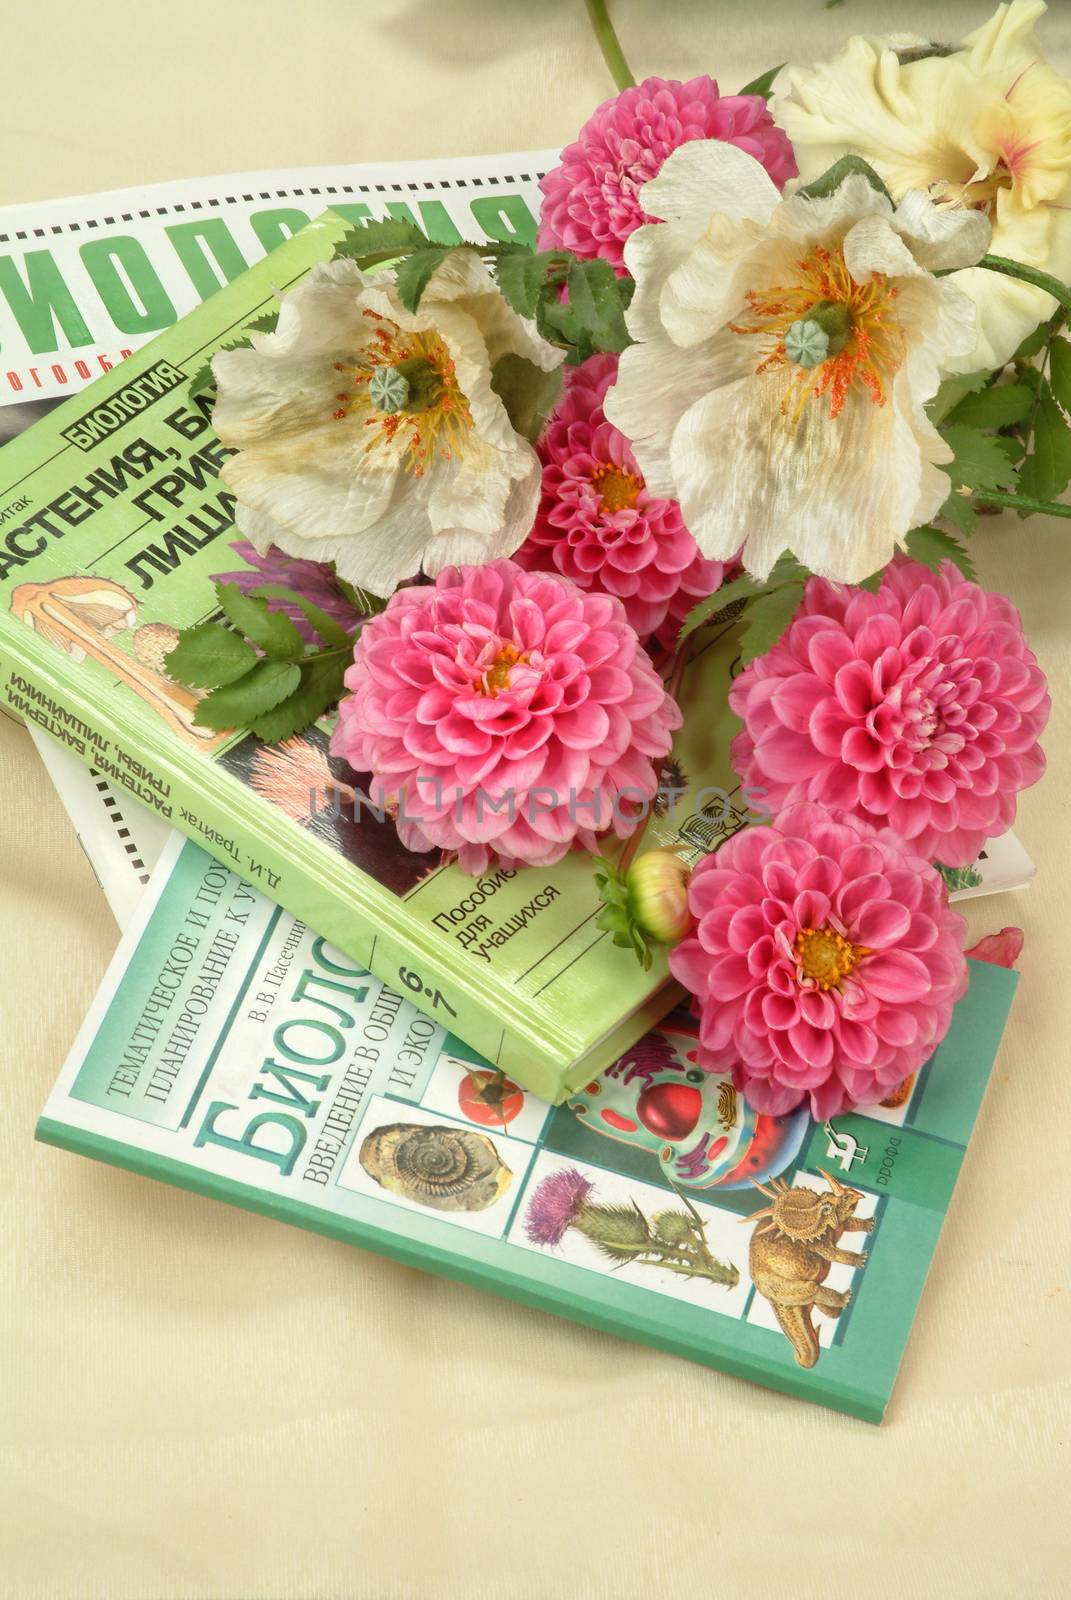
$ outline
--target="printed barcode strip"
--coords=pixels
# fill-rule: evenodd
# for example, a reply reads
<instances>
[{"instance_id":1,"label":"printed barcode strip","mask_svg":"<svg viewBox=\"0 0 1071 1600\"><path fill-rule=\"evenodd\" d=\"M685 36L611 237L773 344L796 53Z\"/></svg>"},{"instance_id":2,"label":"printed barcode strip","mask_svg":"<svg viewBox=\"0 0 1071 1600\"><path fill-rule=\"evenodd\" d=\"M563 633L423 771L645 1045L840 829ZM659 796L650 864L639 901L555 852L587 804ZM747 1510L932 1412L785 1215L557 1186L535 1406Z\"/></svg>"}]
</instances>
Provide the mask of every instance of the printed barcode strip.
<instances>
[{"instance_id":1,"label":"printed barcode strip","mask_svg":"<svg viewBox=\"0 0 1071 1600\"><path fill-rule=\"evenodd\" d=\"M447 177L408 183L393 183L388 186L392 193L489 187L499 184L527 183L540 180L546 175L544 171L499 177ZM242 194L242 202L251 203L256 200L303 198L307 195L365 195L387 192L388 185L374 184L337 185L324 188L293 188L278 190L274 193ZM222 196L216 198L175 203L154 208L156 215L183 214L188 210L220 207L237 204L235 196ZM113 216L51 225L51 233L76 232L85 227L92 228L115 225ZM26 230L0 234L0 245L27 240ZM140 210L138 216L146 218L152 213ZM34 237L43 237L43 231L35 228ZM129 214L123 214L123 220L129 220Z\"/></svg>"},{"instance_id":2,"label":"printed barcode strip","mask_svg":"<svg viewBox=\"0 0 1071 1600\"><path fill-rule=\"evenodd\" d=\"M118 838L124 841L123 848L130 860L131 867L137 872L141 885L149 883L150 875L140 854L138 845L132 840L130 830L125 824L125 819L117 801L107 782L96 769L90 768L90 776L116 829Z\"/></svg>"}]
</instances>

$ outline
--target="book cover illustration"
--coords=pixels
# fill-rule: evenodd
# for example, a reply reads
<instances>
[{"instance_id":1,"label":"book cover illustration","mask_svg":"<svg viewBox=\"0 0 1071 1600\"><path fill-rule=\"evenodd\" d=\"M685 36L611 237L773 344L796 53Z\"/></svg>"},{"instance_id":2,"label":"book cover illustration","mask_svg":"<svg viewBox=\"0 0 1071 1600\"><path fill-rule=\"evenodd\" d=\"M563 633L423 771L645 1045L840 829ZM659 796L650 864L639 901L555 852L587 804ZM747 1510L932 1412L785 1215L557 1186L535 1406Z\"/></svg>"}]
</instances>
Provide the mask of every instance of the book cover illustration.
<instances>
[{"instance_id":1,"label":"book cover illustration","mask_svg":"<svg viewBox=\"0 0 1071 1600\"><path fill-rule=\"evenodd\" d=\"M695 1067L695 1023L683 1010L631 1046L609 1069L553 1108L485 1060L397 989L376 979L191 843L170 842L40 1120L39 1138L371 1249L870 1420L882 1416L995 1055L1017 975L973 962L971 987L935 1057L886 1104L817 1125L801 1110L781 1118L754 1114L728 1080Z\"/></svg>"},{"instance_id":2,"label":"book cover illustration","mask_svg":"<svg viewBox=\"0 0 1071 1600\"><path fill-rule=\"evenodd\" d=\"M212 850L385 981L408 986L430 1010L495 1063L553 1101L605 1066L675 1002L662 955L647 975L594 924L599 905L590 859L574 856L549 869L487 871L478 880L401 847L392 821L367 802L363 777L328 755L329 720L271 749L247 734L211 731L195 722L197 695L169 680L165 660L179 630L216 614L211 575L230 566L234 497L217 481L228 454L211 430L211 397L190 391L190 381L211 354L332 250L347 224L331 215L310 225L115 370L47 416L0 452L0 696L7 709L42 728L90 766ZM727 617L689 666L681 697L709 709L685 720L649 830L651 846L686 846L695 860L759 812L739 790L727 757L735 722L726 705L725 685L736 658L733 623Z\"/></svg>"}]
</instances>

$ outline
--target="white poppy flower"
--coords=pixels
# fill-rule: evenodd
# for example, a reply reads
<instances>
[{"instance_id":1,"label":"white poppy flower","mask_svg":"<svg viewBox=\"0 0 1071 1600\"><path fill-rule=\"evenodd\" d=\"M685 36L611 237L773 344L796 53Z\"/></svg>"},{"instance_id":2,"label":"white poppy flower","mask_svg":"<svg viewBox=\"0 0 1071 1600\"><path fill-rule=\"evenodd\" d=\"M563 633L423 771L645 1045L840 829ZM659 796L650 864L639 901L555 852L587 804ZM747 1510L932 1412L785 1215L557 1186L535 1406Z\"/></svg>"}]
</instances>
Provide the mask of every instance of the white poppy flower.
<instances>
[{"instance_id":1,"label":"white poppy flower","mask_svg":"<svg viewBox=\"0 0 1071 1600\"><path fill-rule=\"evenodd\" d=\"M908 531L934 515L949 493L949 479L936 465L952 456L922 409L938 388L942 366L972 345L974 313L968 296L932 271L977 261L987 247L990 225L979 211L941 209L914 192L896 209L860 175L851 175L829 198L781 197L759 163L730 144L694 140L675 151L640 196L647 213L668 219L636 229L625 247L625 259L638 284L626 319L636 343L621 356L618 380L605 399L606 417L630 438L650 493L678 499L686 523L704 556L727 560L742 549L747 570L763 579L786 547L812 571L838 581L856 582L885 564Z\"/></svg>"},{"instance_id":2,"label":"white poppy flower","mask_svg":"<svg viewBox=\"0 0 1071 1600\"><path fill-rule=\"evenodd\" d=\"M775 117L792 138L802 179L808 182L848 151L859 154L875 168L895 198L916 187L948 207L979 207L991 218L993 252L1043 270L1065 282L1071 274L1071 83L1045 62L1033 25L1046 9L1043 0L1011 0L953 53L898 60L899 39L855 36L832 61L788 72L789 91L774 102ZM1055 310L1054 300L1039 289L982 268L960 272L956 281L977 304L977 342L955 365L955 371L973 371L1003 365L1026 336Z\"/></svg>"},{"instance_id":3,"label":"white poppy flower","mask_svg":"<svg viewBox=\"0 0 1071 1600\"><path fill-rule=\"evenodd\" d=\"M540 464L530 444L515 431L491 382L492 367L503 355L518 355L545 372L557 367L563 355L509 308L477 254L459 248L435 271L414 314L403 308L391 272L363 273L351 259L318 264L283 300L275 333L253 335L252 348L218 353L212 364L218 393L213 422L222 441L238 450L221 474L238 499L236 526L262 552L274 544L295 557L334 561L340 576L379 595L389 595L399 582L422 569L431 576L453 564L480 564L512 554L530 531L540 491Z\"/></svg>"}]
</instances>

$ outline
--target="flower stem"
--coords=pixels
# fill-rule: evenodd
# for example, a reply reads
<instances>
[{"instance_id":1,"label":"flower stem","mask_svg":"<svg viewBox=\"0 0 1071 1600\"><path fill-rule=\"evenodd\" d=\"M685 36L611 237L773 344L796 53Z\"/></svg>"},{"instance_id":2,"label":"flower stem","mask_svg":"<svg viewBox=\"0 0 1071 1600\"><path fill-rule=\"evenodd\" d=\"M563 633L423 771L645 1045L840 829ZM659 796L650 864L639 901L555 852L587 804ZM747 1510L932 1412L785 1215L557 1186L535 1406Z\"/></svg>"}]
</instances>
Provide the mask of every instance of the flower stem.
<instances>
[{"instance_id":1,"label":"flower stem","mask_svg":"<svg viewBox=\"0 0 1071 1600\"><path fill-rule=\"evenodd\" d=\"M619 91L635 85L635 81L624 55L607 11L606 0L585 0L589 20L609 71Z\"/></svg>"},{"instance_id":2,"label":"flower stem","mask_svg":"<svg viewBox=\"0 0 1071 1600\"><path fill-rule=\"evenodd\" d=\"M1071 310L1071 288L1049 274L1011 259L987 254L977 262L978 266L1028 283L1046 292L1062 306Z\"/></svg>"},{"instance_id":3,"label":"flower stem","mask_svg":"<svg viewBox=\"0 0 1071 1600\"><path fill-rule=\"evenodd\" d=\"M1071 518L1071 505L1046 501L1020 495L995 491L975 491L971 498L980 504L1005 507L1032 514L1038 513L1067 518Z\"/></svg>"}]
</instances>

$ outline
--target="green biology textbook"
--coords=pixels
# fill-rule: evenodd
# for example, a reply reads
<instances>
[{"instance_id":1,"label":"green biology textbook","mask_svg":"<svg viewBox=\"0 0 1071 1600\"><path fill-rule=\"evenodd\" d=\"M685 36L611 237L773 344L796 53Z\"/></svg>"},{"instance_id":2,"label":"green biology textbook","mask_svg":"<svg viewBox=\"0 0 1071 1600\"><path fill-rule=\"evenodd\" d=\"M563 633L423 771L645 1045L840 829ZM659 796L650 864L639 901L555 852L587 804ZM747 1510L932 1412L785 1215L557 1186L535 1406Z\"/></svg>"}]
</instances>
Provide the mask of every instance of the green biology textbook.
<instances>
[{"instance_id":1,"label":"green biology textbook","mask_svg":"<svg viewBox=\"0 0 1071 1600\"><path fill-rule=\"evenodd\" d=\"M328 213L0 451L0 706L43 729L271 895L375 976L412 994L429 1013L530 1089L555 1102L604 1067L670 1008L678 996L660 956L649 974L594 925L598 907L590 857L573 857L550 869L488 870L478 879L401 846L391 821L362 804L364 778L328 754L329 722L274 747L242 732L215 732L196 723L197 696L167 677L165 640L216 612L211 574L232 567L233 497L217 479L228 454L211 429L211 398L191 391L191 380L220 345L232 340L337 243L348 223ZM681 697L723 710L685 719L649 831L650 846L689 847L696 858L752 817L731 773L725 683L736 654L728 621L690 665Z\"/></svg>"},{"instance_id":2,"label":"green biology textbook","mask_svg":"<svg viewBox=\"0 0 1071 1600\"><path fill-rule=\"evenodd\" d=\"M972 961L970 986L936 1055L885 1104L817 1125L803 1109L778 1118L754 1113L727 1078L697 1070L695 1019L678 1010L555 1108L490 1066L432 1016L270 902L244 877L177 837L166 850L39 1121L41 1139L382 1253L875 1422L882 1417L1004 1025L1017 974Z\"/></svg>"}]
</instances>

